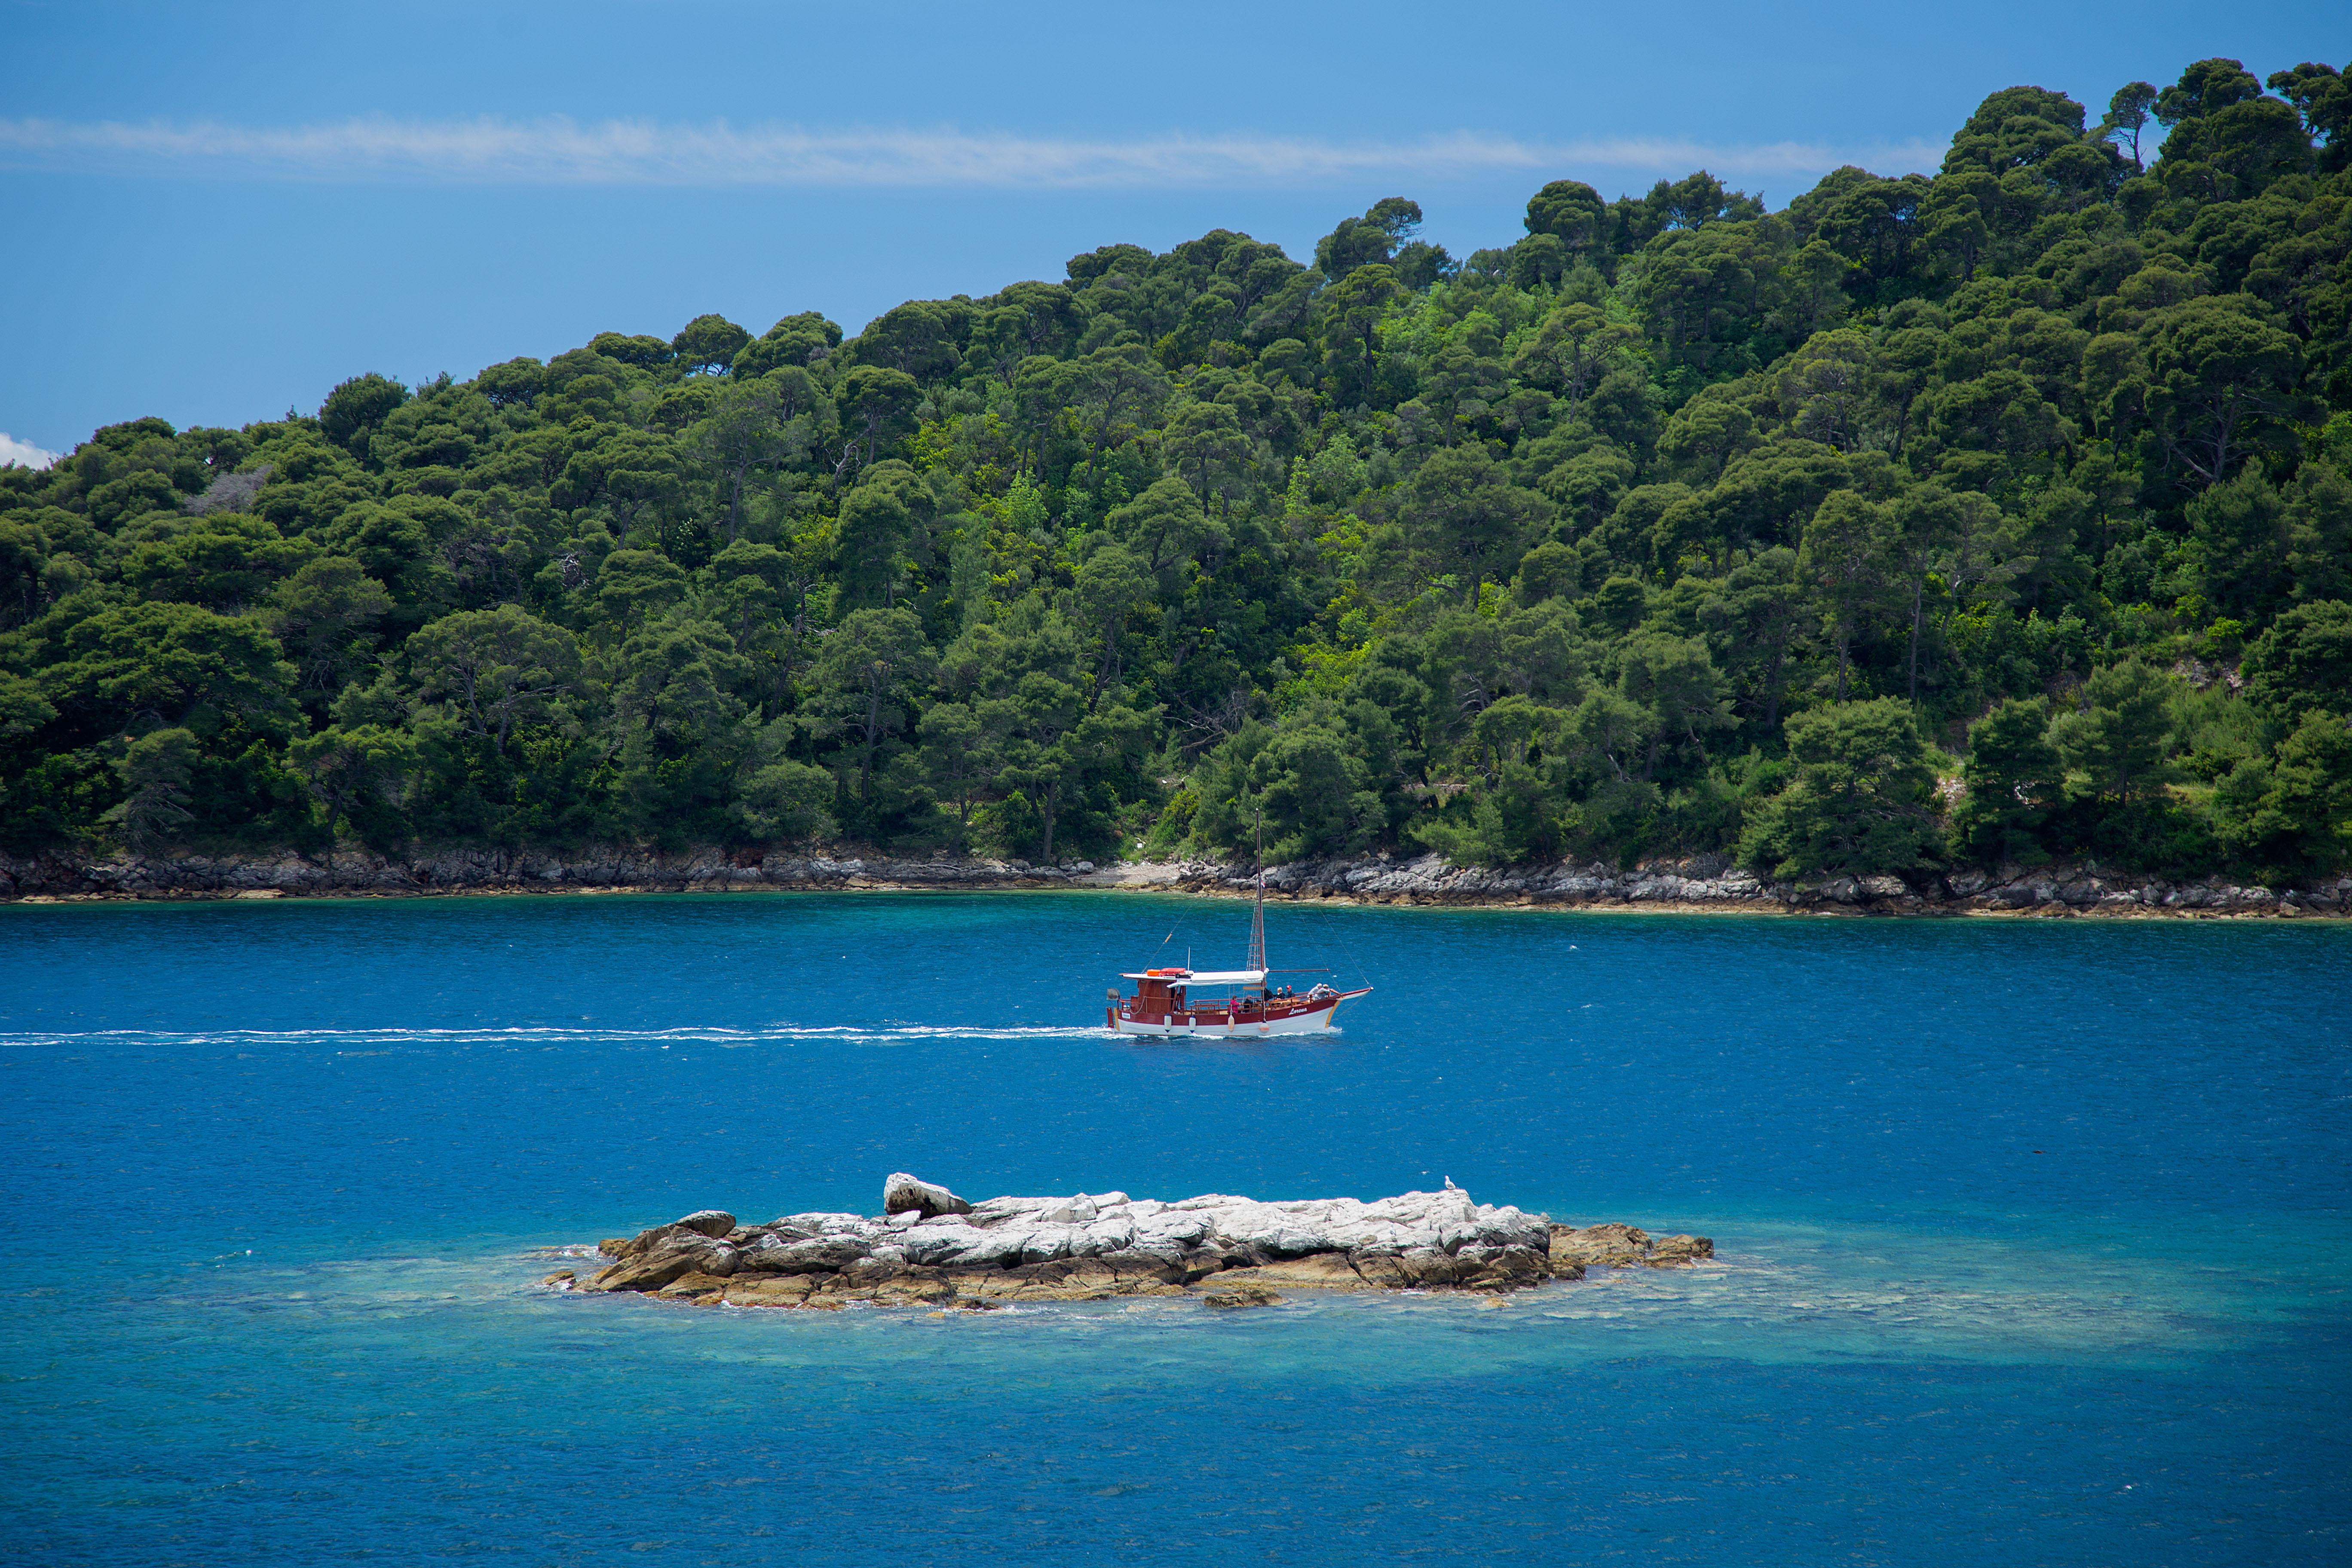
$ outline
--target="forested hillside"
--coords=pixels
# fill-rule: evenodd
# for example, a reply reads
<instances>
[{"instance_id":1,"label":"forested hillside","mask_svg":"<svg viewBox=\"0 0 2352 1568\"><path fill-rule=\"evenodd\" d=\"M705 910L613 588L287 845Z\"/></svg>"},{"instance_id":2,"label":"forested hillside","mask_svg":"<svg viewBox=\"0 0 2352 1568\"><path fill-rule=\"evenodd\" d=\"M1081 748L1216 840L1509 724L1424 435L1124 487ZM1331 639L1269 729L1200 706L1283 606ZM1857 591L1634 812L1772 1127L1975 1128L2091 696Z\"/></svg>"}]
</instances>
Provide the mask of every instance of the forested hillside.
<instances>
[{"instance_id":1,"label":"forested hillside","mask_svg":"<svg viewBox=\"0 0 2352 1568\"><path fill-rule=\"evenodd\" d=\"M1459 258L1415 237L1420 207L1395 198L1338 224L1307 261L1223 230L1158 254L1118 244L1070 259L1066 280L898 306L855 337L810 312L757 332L707 314L670 337L623 333L413 388L362 374L307 416L184 432L152 417L108 427L49 470L0 469L0 844L13 850L446 844L851 842L1062 859L1174 851L1246 855L1261 816L1269 861L1385 846L1486 862L1720 850L1783 877L2089 855L2128 867L2294 877L2345 861L2352 833L2352 86L2323 65L2270 76L2208 59L2168 87L2126 85L2103 117L2035 87L1988 97L1932 179L1842 169L1777 213L1702 173L1613 202L1573 180L1544 185L1514 243Z\"/></svg>"}]
</instances>

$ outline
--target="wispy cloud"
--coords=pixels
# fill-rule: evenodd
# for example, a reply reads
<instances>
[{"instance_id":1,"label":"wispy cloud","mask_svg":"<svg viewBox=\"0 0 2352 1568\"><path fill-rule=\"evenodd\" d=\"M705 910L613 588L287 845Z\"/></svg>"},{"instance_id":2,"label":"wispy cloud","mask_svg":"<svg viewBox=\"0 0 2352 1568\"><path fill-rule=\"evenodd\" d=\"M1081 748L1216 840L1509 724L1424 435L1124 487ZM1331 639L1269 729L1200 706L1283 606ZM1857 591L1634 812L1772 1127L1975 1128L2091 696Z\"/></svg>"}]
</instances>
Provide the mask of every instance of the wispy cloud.
<instances>
[{"instance_id":1,"label":"wispy cloud","mask_svg":"<svg viewBox=\"0 0 2352 1568\"><path fill-rule=\"evenodd\" d=\"M835 131L616 121L583 124L567 119L420 121L372 118L295 128L248 128L207 121L175 124L0 120L0 163L77 172L133 174L171 172L340 182L391 179L492 184L994 188L1032 190L1319 185L1372 174L1448 176L1502 171L1678 174L1703 166L1726 178L1790 180L1856 162L1886 174L1934 167L1942 149L1918 142L1840 148L1810 143L1715 144L1672 139L1623 138L1543 142L1465 132L1394 143L1232 133L1093 141L940 129Z\"/></svg>"},{"instance_id":2,"label":"wispy cloud","mask_svg":"<svg viewBox=\"0 0 2352 1568\"><path fill-rule=\"evenodd\" d=\"M60 455L0 431L0 467L17 465L37 469L47 468L57 461Z\"/></svg>"}]
</instances>

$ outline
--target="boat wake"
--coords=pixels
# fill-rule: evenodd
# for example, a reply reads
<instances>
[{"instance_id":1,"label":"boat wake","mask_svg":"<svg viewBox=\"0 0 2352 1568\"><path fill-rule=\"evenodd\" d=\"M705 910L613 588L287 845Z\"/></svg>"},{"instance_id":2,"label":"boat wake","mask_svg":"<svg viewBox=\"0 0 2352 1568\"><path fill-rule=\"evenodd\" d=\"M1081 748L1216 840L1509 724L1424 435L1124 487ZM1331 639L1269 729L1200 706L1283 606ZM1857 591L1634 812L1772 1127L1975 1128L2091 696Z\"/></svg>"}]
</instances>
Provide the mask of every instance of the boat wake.
<instances>
[{"instance_id":1,"label":"boat wake","mask_svg":"<svg viewBox=\"0 0 2352 1568\"><path fill-rule=\"evenodd\" d=\"M1100 1025L1057 1026L889 1024L868 1025L727 1026L688 1026L662 1029L603 1028L585 1025L491 1027L172 1031L124 1030L0 1033L0 1048L54 1048L92 1044L255 1047L330 1046L346 1054L419 1047L603 1045L636 1047L692 1044L740 1047L815 1045L890 1046L936 1040L1010 1041L1099 1038L1105 1032Z\"/></svg>"}]
</instances>

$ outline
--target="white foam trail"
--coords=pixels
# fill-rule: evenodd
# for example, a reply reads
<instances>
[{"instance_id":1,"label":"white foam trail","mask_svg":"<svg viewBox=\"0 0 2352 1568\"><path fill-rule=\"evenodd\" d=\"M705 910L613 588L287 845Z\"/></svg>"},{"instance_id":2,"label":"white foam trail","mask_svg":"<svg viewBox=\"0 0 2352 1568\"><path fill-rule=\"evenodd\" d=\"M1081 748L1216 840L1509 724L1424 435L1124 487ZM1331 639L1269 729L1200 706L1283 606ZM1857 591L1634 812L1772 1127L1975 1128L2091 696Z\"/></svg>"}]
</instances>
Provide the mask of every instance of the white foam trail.
<instances>
[{"instance_id":1,"label":"white foam trail","mask_svg":"<svg viewBox=\"0 0 2352 1568\"><path fill-rule=\"evenodd\" d=\"M697 1026L639 1030L566 1026L457 1028L153 1031L128 1029L95 1031L0 1034L0 1047L44 1048L105 1042L141 1042L162 1046L332 1046L349 1055L368 1048L590 1044L632 1046L687 1043L739 1046L813 1044L890 1045L931 1040L1009 1041L1099 1038L1108 1033L1101 1026L1008 1026L937 1025L830 1026L774 1026L746 1028Z\"/></svg>"}]
</instances>

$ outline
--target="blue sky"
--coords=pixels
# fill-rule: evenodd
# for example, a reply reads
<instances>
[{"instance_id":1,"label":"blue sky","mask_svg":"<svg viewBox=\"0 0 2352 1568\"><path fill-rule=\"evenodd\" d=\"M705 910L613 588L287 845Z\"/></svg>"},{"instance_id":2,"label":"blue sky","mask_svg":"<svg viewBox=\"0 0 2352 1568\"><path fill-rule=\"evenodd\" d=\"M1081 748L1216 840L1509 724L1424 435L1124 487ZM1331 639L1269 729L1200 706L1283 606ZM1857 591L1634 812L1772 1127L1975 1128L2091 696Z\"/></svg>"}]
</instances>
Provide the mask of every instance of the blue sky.
<instances>
[{"instance_id":1,"label":"blue sky","mask_svg":"<svg viewBox=\"0 0 2352 1568\"><path fill-rule=\"evenodd\" d=\"M758 331L790 311L821 309L852 331L895 302L1058 277L1072 252L1123 239L1160 248L1217 226L1244 230L1304 258L1336 220L1392 193L1422 201L1430 237L1460 253L1516 238L1526 196L1549 178L1582 177L1612 195L1701 165L1780 205L1838 163L1931 170L1951 132L1987 91L2025 81L2065 90L2098 110L2122 81L2170 79L2192 58L2228 54L2262 74L2304 60L2352 58L2352 7L2310 4L1651 5L993 5L697 3L214 6L0 2L0 191L12 236L0 249L0 431L14 444L63 451L102 424L154 413L179 424L235 424L315 405L336 381L369 369L413 380L578 345L602 329L668 333L716 309Z\"/></svg>"}]
</instances>

